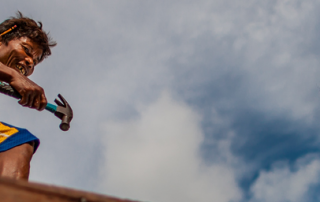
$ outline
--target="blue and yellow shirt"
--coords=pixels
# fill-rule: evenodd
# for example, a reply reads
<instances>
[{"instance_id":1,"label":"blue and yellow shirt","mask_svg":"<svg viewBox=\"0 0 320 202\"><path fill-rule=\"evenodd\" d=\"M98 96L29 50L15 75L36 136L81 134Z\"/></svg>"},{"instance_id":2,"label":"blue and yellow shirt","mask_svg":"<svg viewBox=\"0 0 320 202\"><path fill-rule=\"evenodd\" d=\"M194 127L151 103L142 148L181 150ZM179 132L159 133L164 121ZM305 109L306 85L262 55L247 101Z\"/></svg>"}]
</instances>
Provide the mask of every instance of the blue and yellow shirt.
<instances>
[{"instance_id":1,"label":"blue and yellow shirt","mask_svg":"<svg viewBox=\"0 0 320 202\"><path fill-rule=\"evenodd\" d=\"M16 146L18 146L25 143L33 141L35 142L34 151L35 153L40 143L39 139L27 130L23 128L19 128L5 123L4 122L0 122L0 152L2 152L10 149Z\"/></svg>"}]
</instances>

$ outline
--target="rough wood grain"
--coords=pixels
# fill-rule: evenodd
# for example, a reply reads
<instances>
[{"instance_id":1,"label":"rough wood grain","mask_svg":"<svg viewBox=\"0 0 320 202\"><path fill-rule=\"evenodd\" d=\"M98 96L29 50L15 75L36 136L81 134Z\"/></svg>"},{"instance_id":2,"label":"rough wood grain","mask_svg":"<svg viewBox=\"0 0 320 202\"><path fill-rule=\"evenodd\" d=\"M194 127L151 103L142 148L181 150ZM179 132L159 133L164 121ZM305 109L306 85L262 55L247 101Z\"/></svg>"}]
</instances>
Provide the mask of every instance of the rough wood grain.
<instances>
[{"instance_id":1,"label":"rough wood grain","mask_svg":"<svg viewBox=\"0 0 320 202\"><path fill-rule=\"evenodd\" d=\"M100 202L134 202L130 200L119 199L98 194L66 188L35 183L26 182L26 181L8 179L6 178L0 178L0 202L34 202L32 201L40 202Z\"/></svg>"}]
</instances>

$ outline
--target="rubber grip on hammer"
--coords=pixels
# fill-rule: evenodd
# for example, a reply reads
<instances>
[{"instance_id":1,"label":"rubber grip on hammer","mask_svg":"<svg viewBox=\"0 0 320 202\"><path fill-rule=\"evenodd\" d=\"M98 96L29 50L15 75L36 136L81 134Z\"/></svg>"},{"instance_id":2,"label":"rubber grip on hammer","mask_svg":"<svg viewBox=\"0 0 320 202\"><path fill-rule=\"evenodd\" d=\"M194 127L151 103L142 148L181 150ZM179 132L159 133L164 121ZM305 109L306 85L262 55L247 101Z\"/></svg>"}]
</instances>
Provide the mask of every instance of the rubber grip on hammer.
<instances>
[{"instance_id":1,"label":"rubber grip on hammer","mask_svg":"<svg viewBox=\"0 0 320 202\"><path fill-rule=\"evenodd\" d=\"M0 82L0 92L9 96L13 97L17 99L21 99L22 97L19 93L8 84L6 84L2 82Z\"/></svg>"}]
</instances>

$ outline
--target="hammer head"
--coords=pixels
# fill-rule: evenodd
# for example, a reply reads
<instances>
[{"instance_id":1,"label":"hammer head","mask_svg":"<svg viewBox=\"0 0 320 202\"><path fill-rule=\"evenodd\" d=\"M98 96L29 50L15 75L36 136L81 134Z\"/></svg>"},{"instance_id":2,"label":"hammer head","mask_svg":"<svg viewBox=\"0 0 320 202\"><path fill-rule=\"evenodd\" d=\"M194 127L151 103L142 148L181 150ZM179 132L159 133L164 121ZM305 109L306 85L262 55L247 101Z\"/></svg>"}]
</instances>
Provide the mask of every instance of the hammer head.
<instances>
[{"instance_id":1,"label":"hammer head","mask_svg":"<svg viewBox=\"0 0 320 202\"><path fill-rule=\"evenodd\" d=\"M67 101L66 101L62 95L58 94L58 98L59 97L61 101L60 101L57 99L55 99L55 103L58 105L57 108L56 112L54 113L57 117L61 119L60 129L64 131L67 131L70 127L70 123L73 117L73 112L70 106Z\"/></svg>"}]
</instances>

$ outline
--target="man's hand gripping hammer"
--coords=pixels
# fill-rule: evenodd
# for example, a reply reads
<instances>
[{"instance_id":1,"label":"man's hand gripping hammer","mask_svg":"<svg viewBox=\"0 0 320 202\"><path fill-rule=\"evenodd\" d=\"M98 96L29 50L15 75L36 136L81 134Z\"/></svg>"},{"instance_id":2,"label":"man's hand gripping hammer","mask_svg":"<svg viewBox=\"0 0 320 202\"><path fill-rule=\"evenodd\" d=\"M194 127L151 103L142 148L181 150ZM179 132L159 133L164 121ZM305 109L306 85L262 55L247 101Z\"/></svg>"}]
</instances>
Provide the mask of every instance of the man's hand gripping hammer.
<instances>
[{"instance_id":1,"label":"man's hand gripping hammer","mask_svg":"<svg viewBox=\"0 0 320 202\"><path fill-rule=\"evenodd\" d=\"M55 104L56 102L57 106L49 103L47 103L47 105L45 109L53 113L60 119L61 119L60 129L64 131L67 131L70 127L70 123L73 117L73 112L70 106L66 100L64 99L62 95L58 94L58 98L59 97L61 101L60 101L57 99L55 99ZM13 97L17 99L21 99L21 95L14 89L8 84L0 82L0 92L9 96Z\"/></svg>"}]
</instances>

